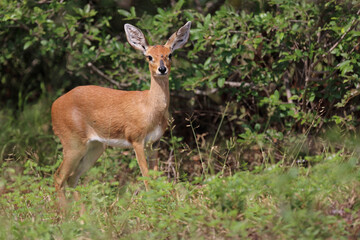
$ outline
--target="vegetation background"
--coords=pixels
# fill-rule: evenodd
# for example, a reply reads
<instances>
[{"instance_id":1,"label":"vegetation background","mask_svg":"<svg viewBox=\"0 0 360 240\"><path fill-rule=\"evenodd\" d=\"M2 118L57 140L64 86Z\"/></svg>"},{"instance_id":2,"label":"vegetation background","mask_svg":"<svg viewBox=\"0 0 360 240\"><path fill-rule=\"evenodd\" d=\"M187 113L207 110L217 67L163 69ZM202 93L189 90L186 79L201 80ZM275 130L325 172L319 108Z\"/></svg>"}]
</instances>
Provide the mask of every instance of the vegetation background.
<instances>
[{"instance_id":1,"label":"vegetation background","mask_svg":"<svg viewBox=\"0 0 360 240\"><path fill-rule=\"evenodd\" d=\"M0 239L270 239L358 239L360 235L359 141L360 89L360 3L355 0L226 0L198 0L166 1L160 0L70 1L34 0L22 1L0 0ZM109 148L84 178L77 190L81 192L87 209L85 215L78 216L79 202L74 202L66 218L57 214L52 175L61 162L61 144L51 131L50 106L56 98L78 85L92 84L127 90L145 89L149 88L149 74L144 58L127 44L123 28L124 23L131 23L143 30L150 43L160 44L187 21L193 21L189 43L175 54L170 82L171 102L169 128L160 142L160 171L150 179L151 190L145 193L133 151Z\"/></svg>"}]
</instances>

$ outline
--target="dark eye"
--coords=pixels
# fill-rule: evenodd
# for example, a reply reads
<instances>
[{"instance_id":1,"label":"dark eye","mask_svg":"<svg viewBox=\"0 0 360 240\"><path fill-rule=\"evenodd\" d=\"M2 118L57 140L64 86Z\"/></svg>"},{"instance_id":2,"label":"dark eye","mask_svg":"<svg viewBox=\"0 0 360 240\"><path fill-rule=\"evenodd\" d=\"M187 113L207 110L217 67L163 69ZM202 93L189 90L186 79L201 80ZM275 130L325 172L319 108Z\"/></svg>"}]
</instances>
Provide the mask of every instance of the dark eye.
<instances>
[{"instance_id":1,"label":"dark eye","mask_svg":"<svg viewBox=\"0 0 360 240\"><path fill-rule=\"evenodd\" d=\"M172 56L172 54L169 54L168 58L171 60Z\"/></svg>"},{"instance_id":2,"label":"dark eye","mask_svg":"<svg viewBox=\"0 0 360 240\"><path fill-rule=\"evenodd\" d=\"M147 56L148 60L151 61L153 60L152 56Z\"/></svg>"}]
</instances>

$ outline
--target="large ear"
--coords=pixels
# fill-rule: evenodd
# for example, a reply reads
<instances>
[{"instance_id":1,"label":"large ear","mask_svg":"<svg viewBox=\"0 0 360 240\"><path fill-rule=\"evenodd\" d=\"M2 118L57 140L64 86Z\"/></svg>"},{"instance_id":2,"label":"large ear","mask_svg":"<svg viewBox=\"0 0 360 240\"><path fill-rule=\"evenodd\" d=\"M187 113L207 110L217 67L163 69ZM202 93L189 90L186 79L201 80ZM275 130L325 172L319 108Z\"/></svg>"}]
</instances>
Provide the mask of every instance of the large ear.
<instances>
[{"instance_id":1,"label":"large ear","mask_svg":"<svg viewBox=\"0 0 360 240\"><path fill-rule=\"evenodd\" d=\"M177 49L180 48L185 45L188 40L190 32L191 23L189 20L188 22L172 35L166 43L165 46L169 47L171 51L172 52Z\"/></svg>"},{"instance_id":2,"label":"large ear","mask_svg":"<svg viewBox=\"0 0 360 240\"><path fill-rule=\"evenodd\" d=\"M136 27L130 24L125 24L124 27L127 39L130 45L134 48L141 51L145 54L146 51L148 47L148 43L143 33Z\"/></svg>"}]
</instances>

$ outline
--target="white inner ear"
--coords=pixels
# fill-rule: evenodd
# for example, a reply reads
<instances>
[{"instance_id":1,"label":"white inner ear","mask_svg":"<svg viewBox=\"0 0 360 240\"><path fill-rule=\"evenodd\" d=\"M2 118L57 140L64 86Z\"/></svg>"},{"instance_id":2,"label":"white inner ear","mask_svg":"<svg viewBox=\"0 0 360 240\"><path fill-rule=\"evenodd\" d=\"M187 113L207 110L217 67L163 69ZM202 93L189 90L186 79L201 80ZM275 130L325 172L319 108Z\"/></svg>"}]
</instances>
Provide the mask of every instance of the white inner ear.
<instances>
[{"instance_id":1,"label":"white inner ear","mask_svg":"<svg viewBox=\"0 0 360 240\"><path fill-rule=\"evenodd\" d=\"M148 47L148 45L144 35L139 29L129 24L125 24L125 31L127 38L127 39L131 46L138 50L142 51L145 55L145 53Z\"/></svg>"},{"instance_id":2,"label":"white inner ear","mask_svg":"<svg viewBox=\"0 0 360 240\"><path fill-rule=\"evenodd\" d=\"M187 40L187 38L183 37L185 38L177 39L176 40L173 44L171 48L172 50L173 51L177 49L182 47L182 46L186 44Z\"/></svg>"},{"instance_id":3,"label":"white inner ear","mask_svg":"<svg viewBox=\"0 0 360 240\"><path fill-rule=\"evenodd\" d=\"M191 22L189 22L182 27L175 33L172 35L175 35L175 36L174 40L173 37L174 36L170 37L169 42L171 42L171 51L173 51L177 49L183 47L181 46L185 45L188 40L190 32L190 30Z\"/></svg>"}]
</instances>

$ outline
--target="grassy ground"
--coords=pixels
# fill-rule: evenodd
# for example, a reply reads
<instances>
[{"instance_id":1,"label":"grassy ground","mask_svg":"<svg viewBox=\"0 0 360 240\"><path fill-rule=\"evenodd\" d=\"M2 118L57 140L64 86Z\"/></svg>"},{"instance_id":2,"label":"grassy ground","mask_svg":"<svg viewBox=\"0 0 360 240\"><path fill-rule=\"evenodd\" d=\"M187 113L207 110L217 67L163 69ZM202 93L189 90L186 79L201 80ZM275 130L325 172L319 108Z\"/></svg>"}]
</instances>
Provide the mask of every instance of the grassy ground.
<instances>
[{"instance_id":1,"label":"grassy ground","mask_svg":"<svg viewBox=\"0 0 360 240\"><path fill-rule=\"evenodd\" d=\"M141 178L133 151L109 149L85 176L76 190L82 194L81 202L72 202L69 206L68 213L65 217L58 214L52 175L61 162L61 146L52 135L50 129L50 119L40 116L51 116L43 110L50 109L45 103L40 103L28 108L16 119L5 112L0 112L0 142L1 147L0 178L0 239L356 239L360 237L360 173L357 141L352 140L346 141L332 134L331 141L338 141L316 149L323 149L315 154L302 154L298 146L304 146L305 135L297 136L292 143L275 149L273 145L268 146L259 143L263 136L246 133L242 134L242 141L227 141L225 146L208 146L199 144L197 148L186 151L180 140L173 136L170 127L170 139L164 139L165 143L169 142L170 152L162 153L162 164L169 169L162 167L163 172L154 172L150 180L151 191L146 192ZM86 212L83 216L79 215L80 203L85 203ZM243 159L249 159L254 161L259 158L264 160L255 164L245 163ZM183 177L179 171L193 173ZM213 168L209 171L205 170L208 166ZM71 199L71 189L67 191ZM173 167L168 166L172 160Z\"/></svg>"},{"instance_id":2,"label":"grassy ground","mask_svg":"<svg viewBox=\"0 0 360 240\"><path fill-rule=\"evenodd\" d=\"M82 202L86 204L87 211L83 216L79 216L79 202L70 203L67 217L60 217L57 212L52 177L40 174L39 167L28 164L20 175L15 168L3 166L0 181L1 196L0 201L0 239L189 239L343 239L356 239L359 235L360 214L359 185L360 172L356 158L341 151L335 154L323 154L316 165L304 167L286 167L279 163L252 172L243 171L227 177L220 175L196 178L194 182L169 182L166 178L154 173L154 180L150 180L151 191L145 192L141 179L135 180L130 179L126 184L119 186L119 181L114 180L116 160L111 158L110 154L104 155L96 168L91 169L77 190L82 194Z\"/></svg>"}]
</instances>

